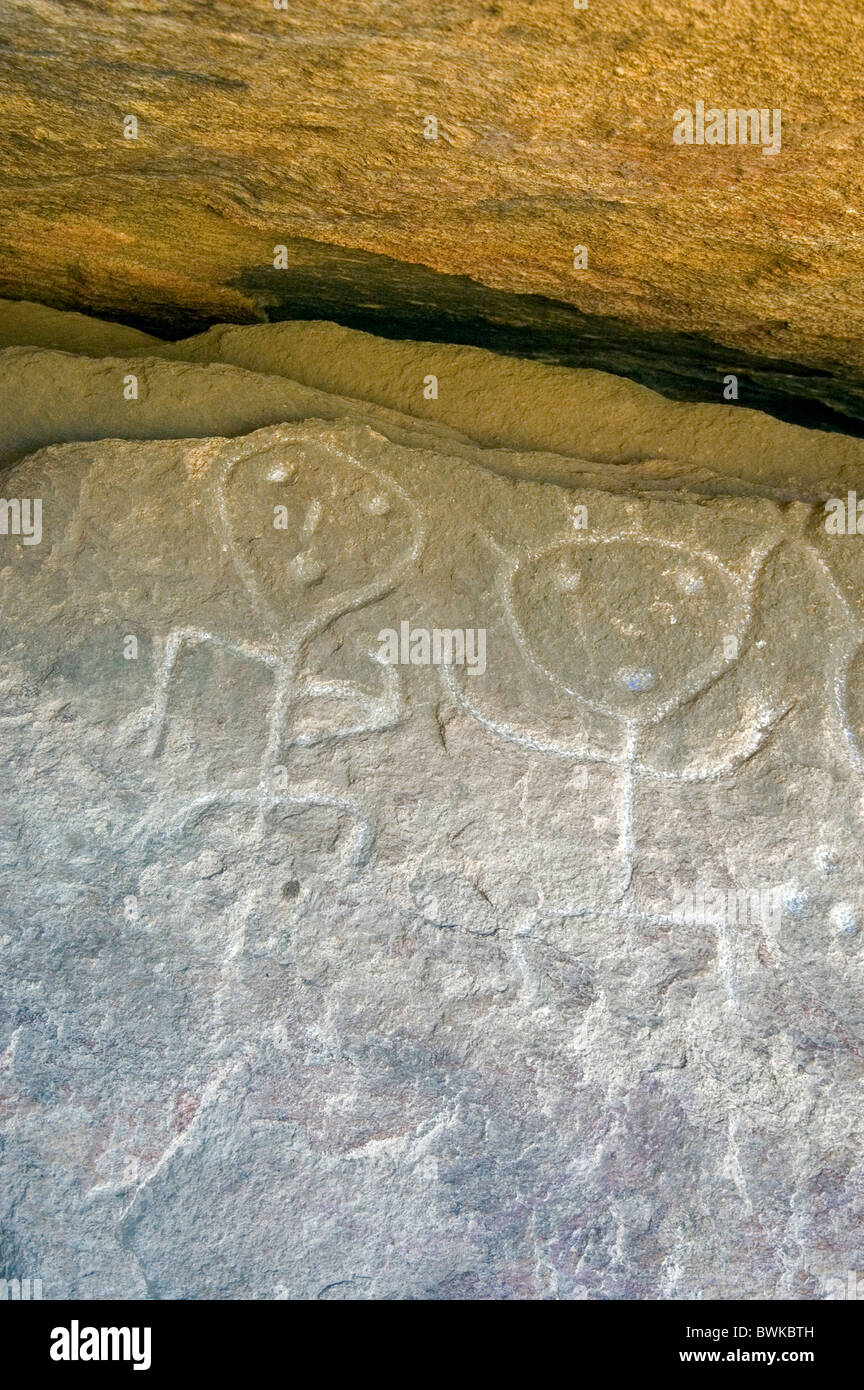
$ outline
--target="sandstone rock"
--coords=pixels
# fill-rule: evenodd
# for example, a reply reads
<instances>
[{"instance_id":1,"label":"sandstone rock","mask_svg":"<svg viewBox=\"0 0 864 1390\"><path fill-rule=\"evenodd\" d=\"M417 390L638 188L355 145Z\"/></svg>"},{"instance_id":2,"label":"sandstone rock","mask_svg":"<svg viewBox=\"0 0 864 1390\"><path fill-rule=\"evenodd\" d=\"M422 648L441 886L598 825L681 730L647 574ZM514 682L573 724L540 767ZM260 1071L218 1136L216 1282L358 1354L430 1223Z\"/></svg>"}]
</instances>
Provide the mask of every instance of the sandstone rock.
<instances>
[{"instance_id":1,"label":"sandstone rock","mask_svg":"<svg viewBox=\"0 0 864 1390\"><path fill-rule=\"evenodd\" d=\"M40 303L17 300L1 300L0 305L0 348L21 345L54 349L98 357L159 351L162 345L159 339L135 329L80 313L58 311Z\"/></svg>"},{"instance_id":2,"label":"sandstone rock","mask_svg":"<svg viewBox=\"0 0 864 1390\"><path fill-rule=\"evenodd\" d=\"M64 352L11 346L0 352L0 462L8 462L52 442L110 437L149 438L240 434L264 425L310 417L363 420L396 443L436 449L479 463L503 475L618 490L686 490L706 495L759 494L782 500L822 500L854 490L864 493L864 442L842 434L803 429L733 405L680 405L620 377L511 359L473 348L388 341L331 324L280 324L220 329L171 346L152 339L140 346L146 357L102 358L113 342L114 325L91 324L77 315L28 316L10 304L0 306L0 342L39 340L64 346ZM434 379L438 395L426 400L423 384ZM116 348L126 347L121 329Z\"/></svg>"},{"instance_id":3,"label":"sandstone rock","mask_svg":"<svg viewBox=\"0 0 864 1390\"><path fill-rule=\"evenodd\" d=\"M65 444L23 459L4 475L6 496L42 499L42 543L1 537L4 780L0 801L3 954L4 1241L55 1297L442 1299L823 1297L827 1281L860 1264L862 804L864 761L864 553L860 537L827 534L822 506L755 497L642 496L505 476L451 450L332 417L285 424L240 437ZM485 632L484 662L390 664L381 634L423 656L422 633ZM148 363L147 372L184 371L262 384L241 368ZM268 378L301 412L309 389ZM116 368L57 355L83 373Z\"/></svg>"},{"instance_id":4,"label":"sandstone rock","mask_svg":"<svg viewBox=\"0 0 864 1390\"><path fill-rule=\"evenodd\" d=\"M0 265L0 293L115 316L176 335L215 321L275 317L334 318L419 339L434 322L450 340L533 342L558 356L581 347L588 365L612 366L593 357L610 337L631 368L685 379L703 370L715 391L724 354L781 368L799 364L860 382L864 363L860 283L864 258L859 119L854 105L862 14L790 0L769 14L754 0L716 11L695 0L616 7L508 0L483 5L355 0L349 10L296 0L286 9L213 0L206 12L157 0L105 0L100 6L7 4L0 20L0 66L7 95L0 118L9 202ZM710 106L782 110L782 149L766 158L760 146L673 145L674 112L699 100ZM575 245L587 247L588 267L574 270ZM128 116L137 120L137 138L123 138ZM274 268L276 246L285 246L285 268ZM804 391L831 384L802 378ZM425 138L432 115L439 138Z\"/></svg>"}]
</instances>

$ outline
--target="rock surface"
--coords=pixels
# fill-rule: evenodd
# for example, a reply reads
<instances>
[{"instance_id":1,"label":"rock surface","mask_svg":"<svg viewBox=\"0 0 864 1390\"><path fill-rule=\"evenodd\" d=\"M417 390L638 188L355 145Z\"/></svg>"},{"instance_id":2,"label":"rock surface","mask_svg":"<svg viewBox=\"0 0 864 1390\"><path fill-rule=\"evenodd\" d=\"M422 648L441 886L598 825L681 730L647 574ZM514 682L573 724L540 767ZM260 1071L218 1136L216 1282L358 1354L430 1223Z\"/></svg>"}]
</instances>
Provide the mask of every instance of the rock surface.
<instances>
[{"instance_id":1,"label":"rock surface","mask_svg":"<svg viewBox=\"0 0 864 1390\"><path fill-rule=\"evenodd\" d=\"M574 481L610 490L682 488L707 495L762 494L781 500L823 500L851 489L864 494L864 442L850 436L791 426L739 405L683 405L615 375L528 362L465 346L391 341L329 323L304 322L218 328L172 345L111 323L0 300L0 464L54 442L111 437L146 438L242 434L263 425L310 417L363 420L396 443L436 448L511 476L568 484Z\"/></svg>"},{"instance_id":2,"label":"rock surface","mask_svg":"<svg viewBox=\"0 0 864 1390\"><path fill-rule=\"evenodd\" d=\"M745 496L639 495L498 476L471 440L459 458L441 444L330 417L283 424L234 439L110 440L46 448L6 471L5 496L43 500L41 544L3 536L0 587L5 777L0 798L4 1260L13 1273L40 1273L47 1297L414 1299L815 1298L860 1263L864 705L864 551L860 537L827 534L822 506ZM394 664L387 643L408 629L473 633L473 662ZM117 369L62 355L61 370ZM269 378L304 410L304 389Z\"/></svg>"},{"instance_id":3,"label":"rock surface","mask_svg":"<svg viewBox=\"0 0 864 1390\"><path fill-rule=\"evenodd\" d=\"M492 334L546 341L546 352L602 351L604 336L637 376L641 356L692 375L694 343L723 345L731 355L809 367L861 381L864 363L861 119L855 103L864 18L856 9L789 0L767 13L761 0L740 0L732 7L634 0L627 7L509 0L482 3L356 0L349 6L294 0L284 9L214 0L205 7L169 0L39 3L9 0L0 17L0 66L6 95L0 117L9 213L0 250L0 293L118 317L177 336L212 322L280 317L329 318L425 338L424 324L439 323L446 338L487 342ZM766 158L760 146L676 146L672 140L675 110L711 105L782 111L782 149ZM722 354L706 354L699 367L716 391ZM588 268L574 269L574 245L588 247ZM428 115L438 121L438 139L423 138ZM137 138L123 138L128 116L138 121ZM276 245L286 247L286 268L274 266Z\"/></svg>"}]
</instances>

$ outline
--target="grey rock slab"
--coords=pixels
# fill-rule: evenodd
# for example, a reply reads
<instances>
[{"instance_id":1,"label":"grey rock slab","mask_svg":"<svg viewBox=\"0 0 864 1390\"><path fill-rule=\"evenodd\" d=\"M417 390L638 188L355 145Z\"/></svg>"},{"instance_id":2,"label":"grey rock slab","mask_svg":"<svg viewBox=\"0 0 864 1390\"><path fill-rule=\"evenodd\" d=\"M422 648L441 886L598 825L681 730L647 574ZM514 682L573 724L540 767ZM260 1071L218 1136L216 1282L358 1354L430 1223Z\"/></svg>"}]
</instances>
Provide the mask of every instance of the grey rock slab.
<instances>
[{"instance_id":1,"label":"grey rock slab","mask_svg":"<svg viewBox=\"0 0 864 1390\"><path fill-rule=\"evenodd\" d=\"M46 1297L414 1299L816 1298L862 1262L862 979L864 760L864 551L859 537L828 535L822 507L742 497L632 496L504 478L463 457L394 443L362 423L309 420L235 438L80 443L44 449L6 472L6 497L42 499L42 543L1 537L0 886L3 1275L43 1278ZM424 657L424 634L485 633L484 661L398 663L406 623L408 656Z\"/></svg>"}]
</instances>

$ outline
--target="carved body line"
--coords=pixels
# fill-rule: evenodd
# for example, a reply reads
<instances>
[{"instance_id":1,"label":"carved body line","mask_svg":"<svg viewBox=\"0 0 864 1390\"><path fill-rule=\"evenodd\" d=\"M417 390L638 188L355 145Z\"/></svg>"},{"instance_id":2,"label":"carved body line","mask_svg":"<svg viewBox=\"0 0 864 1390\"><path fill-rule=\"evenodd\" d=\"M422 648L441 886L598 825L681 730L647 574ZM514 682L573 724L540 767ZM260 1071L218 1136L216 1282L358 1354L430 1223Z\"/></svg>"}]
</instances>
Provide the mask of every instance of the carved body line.
<instances>
[{"instance_id":1,"label":"carved body line","mask_svg":"<svg viewBox=\"0 0 864 1390\"><path fill-rule=\"evenodd\" d=\"M845 749L854 769L860 774L864 774L864 760L851 725L848 707L848 681L850 668L859 646L851 645L841 659L832 684L834 709L844 740ZM861 624L827 564L814 545L802 547L816 565L833 592L856 639L860 643Z\"/></svg>"},{"instance_id":2,"label":"carved body line","mask_svg":"<svg viewBox=\"0 0 864 1390\"><path fill-rule=\"evenodd\" d=\"M384 666L382 695L372 698L350 681L320 682L303 672L302 664L308 644L342 615L364 608L395 590L418 560L426 540L425 520L415 501L392 478L359 462L352 454L343 455L351 465L397 494L407 505L411 519L412 533L409 547L394 565L352 594L336 595L325 608L293 630L289 628L236 543L228 510L227 485L238 463L249 460L249 454L234 453L220 468L215 489L215 522L255 611L272 635L267 643L235 642L217 633L190 626L172 629L166 637L156 682L156 698L147 718L152 730L147 751L152 758L159 755L167 723L170 685L183 646L211 644L240 658L260 662L274 671L274 688L268 716L266 746L259 771L258 796L263 816L273 787L273 771L278 762L287 712L305 698L352 699L368 712L368 719L347 726L293 734L284 746L309 747L319 743L385 731L399 723L405 714L401 673L391 666Z\"/></svg>"}]
</instances>

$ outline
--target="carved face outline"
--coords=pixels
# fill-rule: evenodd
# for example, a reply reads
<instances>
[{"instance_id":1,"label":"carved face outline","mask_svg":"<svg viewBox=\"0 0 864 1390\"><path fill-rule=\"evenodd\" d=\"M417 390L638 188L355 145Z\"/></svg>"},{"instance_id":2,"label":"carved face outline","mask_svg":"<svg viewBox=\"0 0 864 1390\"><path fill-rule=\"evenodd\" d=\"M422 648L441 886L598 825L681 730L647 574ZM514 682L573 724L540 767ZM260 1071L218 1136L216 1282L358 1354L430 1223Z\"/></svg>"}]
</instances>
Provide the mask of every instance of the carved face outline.
<instances>
[{"instance_id":1,"label":"carved face outline","mask_svg":"<svg viewBox=\"0 0 864 1390\"><path fill-rule=\"evenodd\" d=\"M273 628L292 642L301 642L326 628L336 617L375 601L395 587L418 557L423 538L418 506L392 478L318 441L302 440L288 444L283 443L227 461L219 481L218 503L223 532L237 568L257 608L264 610Z\"/></svg>"},{"instance_id":2,"label":"carved face outline","mask_svg":"<svg viewBox=\"0 0 864 1390\"><path fill-rule=\"evenodd\" d=\"M571 538L516 558L504 580L505 597L520 644L530 661L560 689L596 711L639 725L654 722L701 688L735 660L724 653L724 637L741 634L749 621L749 608L743 586L718 560L681 543L626 533Z\"/></svg>"}]
</instances>

